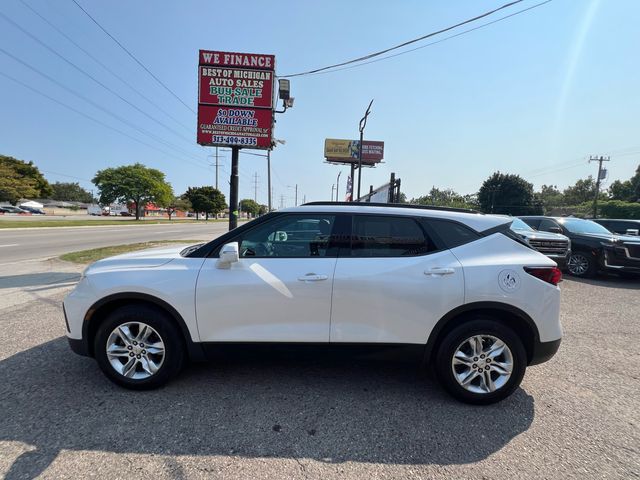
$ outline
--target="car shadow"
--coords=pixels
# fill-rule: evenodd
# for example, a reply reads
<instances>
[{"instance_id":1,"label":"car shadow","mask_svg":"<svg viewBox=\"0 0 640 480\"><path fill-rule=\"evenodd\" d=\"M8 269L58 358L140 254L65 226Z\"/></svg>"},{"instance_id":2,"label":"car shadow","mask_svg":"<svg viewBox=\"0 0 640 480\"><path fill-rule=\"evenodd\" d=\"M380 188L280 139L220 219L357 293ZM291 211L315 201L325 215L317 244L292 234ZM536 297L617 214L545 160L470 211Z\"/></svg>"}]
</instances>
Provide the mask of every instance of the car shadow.
<instances>
[{"instance_id":1,"label":"car shadow","mask_svg":"<svg viewBox=\"0 0 640 480\"><path fill-rule=\"evenodd\" d=\"M70 285L79 281L81 274L76 272L46 272L42 273L35 273L16 275L0 276L0 289L12 288L35 287L41 287L45 289L57 288Z\"/></svg>"},{"instance_id":2,"label":"car shadow","mask_svg":"<svg viewBox=\"0 0 640 480\"><path fill-rule=\"evenodd\" d=\"M15 459L7 473L6 479L36 478L53 462L61 450L85 450L162 455L227 455L252 458L259 457L307 458L332 463L351 461L402 464L459 464L477 462L500 450L514 438L528 429L534 418L534 399L520 389L502 403L485 407L475 407L456 402L416 368L400 364L385 364L357 361L346 364L324 359L306 360L298 362L268 361L247 361L191 365L173 382L160 390L141 392L124 390L110 383L101 373L93 360L72 355L64 338L58 338L0 361L3 392L0 396L0 440L23 442L31 449Z\"/></svg>"}]
</instances>

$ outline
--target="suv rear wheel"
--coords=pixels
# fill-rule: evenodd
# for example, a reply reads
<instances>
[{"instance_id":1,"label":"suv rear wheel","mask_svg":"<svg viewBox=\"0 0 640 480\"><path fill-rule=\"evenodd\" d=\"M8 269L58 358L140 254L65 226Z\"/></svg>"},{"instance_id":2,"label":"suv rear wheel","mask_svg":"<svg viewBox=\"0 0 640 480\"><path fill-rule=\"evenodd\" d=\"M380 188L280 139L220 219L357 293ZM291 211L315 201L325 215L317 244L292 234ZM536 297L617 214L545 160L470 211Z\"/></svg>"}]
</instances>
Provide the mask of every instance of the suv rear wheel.
<instances>
[{"instance_id":1,"label":"suv rear wheel","mask_svg":"<svg viewBox=\"0 0 640 480\"><path fill-rule=\"evenodd\" d=\"M174 323L164 312L159 309L143 305L130 305L118 309L111 313L100 326L95 337L94 350L97 362L107 377L115 383L126 388L142 390L156 388L166 383L180 371L184 361L184 350L179 332Z\"/></svg>"},{"instance_id":2,"label":"suv rear wheel","mask_svg":"<svg viewBox=\"0 0 640 480\"><path fill-rule=\"evenodd\" d=\"M467 403L478 404L489 404L497 402L509 396L520 384L525 373L527 358L522 342L512 330L500 323L489 319L479 318L460 325L447 334L438 348L436 364L437 373L444 388L457 399Z\"/></svg>"}]
</instances>

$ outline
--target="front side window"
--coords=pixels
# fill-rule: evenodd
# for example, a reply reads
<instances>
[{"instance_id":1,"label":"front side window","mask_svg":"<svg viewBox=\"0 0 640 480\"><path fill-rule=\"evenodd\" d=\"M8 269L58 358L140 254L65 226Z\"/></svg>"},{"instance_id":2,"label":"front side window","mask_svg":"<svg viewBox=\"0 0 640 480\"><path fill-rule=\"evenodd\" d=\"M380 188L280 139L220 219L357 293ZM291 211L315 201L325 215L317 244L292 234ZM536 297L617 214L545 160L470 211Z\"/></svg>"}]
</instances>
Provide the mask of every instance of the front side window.
<instances>
[{"instance_id":1,"label":"front side window","mask_svg":"<svg viewBox=\"0 0 640 480\"><path fill-rule=\"evenodd\" d=\"M240 245L240 256L250 258L285 257L326 257L329 249L329 240L335 219L334 215L309 214L307 215L289 215L278 217L259 226L247 232L238 240Z\"/></svg>"},{"instance_id":2,"label":"front side window","mask_svg":"<svg viewBox=\"0 0 640 480\"><path fill-rule=\"evenodd\" d=\"M560 228L558 224L555 221L547 219L542 219L539 226L538 230L550 232L551 230L552 229L556 229Z\"/></svg>"},{"instance_id":3,"label":"front side window","mask_svg":"<svg viewBox=\"0 0 640 480\"><path fill-rule=\"evenodd\" d=\"M423 255L436 249L419 224L414 219L407 217L357 215L353 217L352 229L351 252L351 257L395 257Z\"/></svg>"}]
</instances>

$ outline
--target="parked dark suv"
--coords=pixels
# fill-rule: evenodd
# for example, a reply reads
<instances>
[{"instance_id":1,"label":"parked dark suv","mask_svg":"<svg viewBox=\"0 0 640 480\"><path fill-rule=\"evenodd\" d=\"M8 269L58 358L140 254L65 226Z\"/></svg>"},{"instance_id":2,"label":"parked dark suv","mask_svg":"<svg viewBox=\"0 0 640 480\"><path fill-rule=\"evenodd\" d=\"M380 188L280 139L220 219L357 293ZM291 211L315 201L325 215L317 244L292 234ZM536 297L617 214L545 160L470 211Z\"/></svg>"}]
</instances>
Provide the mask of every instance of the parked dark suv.
<instances>
[{"instance_id":1,"label":"parked dark suv","mask_svg":"<svg viewBox=\"0 0 640 480\"><path fill-rule=\"evenodd\" d=\"M610 231L617 234L630 235L640 236L640 219L595 219L593 220L606 228Z\"/></svg>"},{"instance_id":2,"label":"parked dark suv","mask_svg":"<svg viewBox=\"0 0 640 480\"><path fill-rule=\"evenodd\" d=\"M593 221L570 217L525 216L520 218L528 224L537 230L563 234L570 238L572 246L572 252L567 265L567 269L572 275L580 277L591 277L596 275L598 271L618 272L624 274L640 274L640 241L638 237L614 234L601 225Z\"/></svg>"}]
</instances>

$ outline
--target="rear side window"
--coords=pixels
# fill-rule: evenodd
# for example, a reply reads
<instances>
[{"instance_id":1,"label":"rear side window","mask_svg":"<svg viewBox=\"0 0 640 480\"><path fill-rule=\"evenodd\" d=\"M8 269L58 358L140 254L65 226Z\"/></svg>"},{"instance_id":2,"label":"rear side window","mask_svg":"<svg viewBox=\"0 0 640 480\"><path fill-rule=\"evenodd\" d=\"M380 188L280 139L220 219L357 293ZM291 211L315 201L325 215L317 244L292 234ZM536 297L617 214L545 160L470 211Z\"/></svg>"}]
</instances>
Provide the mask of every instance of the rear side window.
<instances>
[{"instance_id":1,"label":"rear side window","mask_svg":"<svg viewBox=\"0 0 640 480\"><path fill-rule=\"evenodd\" d=\"M471 242L481 237L477 232L466 226L452 221L433 219L425 219L421 220L427 228L432 228L434 232L441 240L447 248L451 249Z\"/></svg>"},{"instance_id":2,"label":"rear side window","mask_svg":"<svg viewBox=\"0 0 640 480\"><path fill-rule=\"evenodd\" d=\"M371 215L358 215L353 217L351 243L351 257L395 257L424 255L436 249L433 243L421 227L412 217L398 217L383 215L377 216Z\"/></svg>"}]
</instances>

